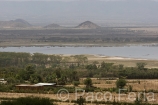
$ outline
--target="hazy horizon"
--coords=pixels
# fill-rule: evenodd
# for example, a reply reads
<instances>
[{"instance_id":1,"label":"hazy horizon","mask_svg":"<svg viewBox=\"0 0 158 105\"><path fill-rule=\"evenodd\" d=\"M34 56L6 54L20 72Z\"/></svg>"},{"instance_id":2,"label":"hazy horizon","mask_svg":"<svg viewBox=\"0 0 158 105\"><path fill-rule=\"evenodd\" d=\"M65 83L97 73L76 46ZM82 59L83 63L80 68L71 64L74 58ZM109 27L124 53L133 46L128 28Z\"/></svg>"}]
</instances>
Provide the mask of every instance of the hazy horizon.
<instances>
[{"instance_id":1,"label":"hazy horizon","mask_svg":"<svg viewBox=\"0 0 158 105\"><path fill-rule=\"evenodd\" d=\"M23 19L34 25L45 25L55 23L62 25L76 25L80 23L88 20L98 24L102 26L112 26L117 25L115 26L128 25L158 25L158 2L155 0L110 0L112 1L106 0L54 0L44 0L46 1L38 0L0 0L0 21L5 21L17 19Z\"/></svg>"}]
</instances>

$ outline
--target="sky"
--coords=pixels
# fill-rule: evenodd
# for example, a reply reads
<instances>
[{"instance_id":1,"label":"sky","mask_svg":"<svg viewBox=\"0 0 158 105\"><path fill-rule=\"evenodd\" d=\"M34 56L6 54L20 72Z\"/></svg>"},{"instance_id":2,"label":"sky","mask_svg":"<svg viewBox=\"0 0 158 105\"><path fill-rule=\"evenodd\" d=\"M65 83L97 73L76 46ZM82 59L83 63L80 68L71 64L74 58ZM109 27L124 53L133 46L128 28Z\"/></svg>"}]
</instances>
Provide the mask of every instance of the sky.
<instances>
[{"instance_id":1,"label":"sky","mask_svg":"<svg viewBox=\"0 0 158 105\"><path fill-rule=\"evenodd\" d=\"M158 0L0 0L0 21L5 21L17 19L23 19L34 25L45 25L55 23L62 25L75 25L88 20L96 23L103 26L125 25L158 25Z\"/></svg>"}]
</instances>

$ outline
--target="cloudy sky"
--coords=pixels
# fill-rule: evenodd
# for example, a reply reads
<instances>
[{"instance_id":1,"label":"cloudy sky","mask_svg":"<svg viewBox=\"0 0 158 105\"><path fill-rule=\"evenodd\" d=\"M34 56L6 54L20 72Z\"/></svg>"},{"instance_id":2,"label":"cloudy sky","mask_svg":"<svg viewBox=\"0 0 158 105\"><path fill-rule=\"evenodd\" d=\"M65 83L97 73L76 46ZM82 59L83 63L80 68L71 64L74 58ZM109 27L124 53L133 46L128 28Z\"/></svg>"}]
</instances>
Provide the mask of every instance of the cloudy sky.
<instances>
[{"instance_id":1,"label":"cloudy sky","mask_svg":"<svg viewBox=\"0 0 158 105\"><path fill-rule=\"evenodd\" d=\"M0 21L4 21L17 19L20 18L37 25L39 24L44 25L54 23L65 25L75 25L79 23L84 21L89 20L104 26L109 25L120 25L124 24L128 25L132 24L145 25L143 24L152 25L158 25L158 11L157 13L158 7L158 0L0 0Z\"/></svg>"}]
</instances>

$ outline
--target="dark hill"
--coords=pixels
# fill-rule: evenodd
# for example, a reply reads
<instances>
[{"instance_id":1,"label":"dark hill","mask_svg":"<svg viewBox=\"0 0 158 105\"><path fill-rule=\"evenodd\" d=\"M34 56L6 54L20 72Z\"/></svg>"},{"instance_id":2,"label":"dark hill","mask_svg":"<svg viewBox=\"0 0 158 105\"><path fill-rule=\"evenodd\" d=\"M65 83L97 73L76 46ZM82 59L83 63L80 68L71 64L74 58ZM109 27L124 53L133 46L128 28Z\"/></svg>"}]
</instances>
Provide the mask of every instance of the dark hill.
<instances>
[{"instance_id":1,"label":"dark hill","mask_svg":"<svg viewBox=\"0 0 158 105\"><path fill-rule=\"evenodd\" d=\"M89 21L86 21L82 23L77 26L76 28L85 29L96 29L100 27L101 26L99 26L94 23Z\"/></svg>"},{"instance_id":2,"label":"dark hill","mask_svg":"<svg viewBox=\"0 0 158 105\"><path fill-rule=\"evenodd\" d=\"M17 20L5 21L0 21L0 28L25 28L33 26L32 25L26 21L21 19L15 19Z\"/></svg>"},{"instance_id":3,"label":"dark hill","mask_svg":"<svg viewBox=\"0 0 158 105\"><path fill-rule=\"evenodd\" d=\"M57 24L51 24L44 27L45 28L61 28L63 27Z\"/></svg>"}]
</instances>

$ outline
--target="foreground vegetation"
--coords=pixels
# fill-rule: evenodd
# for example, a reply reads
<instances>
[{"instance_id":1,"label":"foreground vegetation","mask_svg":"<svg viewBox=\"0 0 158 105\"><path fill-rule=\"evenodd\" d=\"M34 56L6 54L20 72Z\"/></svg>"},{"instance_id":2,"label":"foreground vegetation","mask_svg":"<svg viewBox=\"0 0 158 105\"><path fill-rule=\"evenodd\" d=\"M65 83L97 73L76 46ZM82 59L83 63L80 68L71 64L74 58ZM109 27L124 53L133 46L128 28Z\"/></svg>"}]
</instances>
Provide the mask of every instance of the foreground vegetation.
<instances>
[{"instance_id":1,"label":"foreground vegetation","mask_svg":"<svg viewBox=\"0 0 158 105\"><path fill-rule=\"evenodd\" d=\"M60 105L64 103L66 104L73 105L158 105L158 104L151 104L146 102L146 103L141 102L137 100L133 103L125 102L116 102L114 99L113 102L108 102L102 101L98 102L96 101L92 102L88 101L86 103L85 98L81 97L80 96L77 100L73 100L72 102L65 101L67 102L63 102L56 100L51 100L47 98L31 97L23 97L21 98L16 98L18 99L13 98L11 99L5 98L5 102L4 99L0 104L1 105L59 105L58 102L60 102Z\"/></svg>"},{"instance_id":2,"label":"foreground vegetation","mask_svg":"<svg viewBox=\"0 0 158 105\"><path fill-rule=\"evenodd\" d=\"M21 98L15 99L11 101L2 101L0 105L54 105L50 100L50 99L45 98L31 97L24 97L26 98Z\"/></svg>"},{"instance_id":3,"label":"foreground vegetation","mask_svg":"<svg viewBox=\"0 0 158 105\"><path fill-rule=\"evenodd\" d=\"M155 80L154 82L155 88L152 87L153 90L147 88L148 85L146 80L138 80L141 79L158 79L158 68L151 69L146 67L147 64L144 62L136 62L135 67L127 67L121 64L118 65L116 64L104 61L99 62L94 60L95 61L90 61L87 56L83 55L64 56L58 55L48 55L37 53L32 54L26 53L0 52L0 78L4 78L7 82L6 84L0 83L0 91L3 92L22 94L22 93L26 95L19 95L19 97L14 98L10 98L6 93L8 100L5 99L3 95L4 93L1 94L1 98L2 102L0 105L27 105L37 105L35 104L42 105L51 105L58 104L59 100L52 100L57 98L55 97L51 98L51 100L47 99L34 97L27 97L27 93L33 94L36 96L45 97L47 93L49 98L53 96L52 93L57 93L59 90L64 88L67 89L72 97L74 97L73 93L74 93L76 88L81 88L88 92L102 92L102 93L107 91L111 92L114 96L112 101L108 102L98 101L100 102L94 101L93 104L98 104L121 105L149 105L148 101L140 101L136 100L132 103L124 102L119 102L114 98L118 96L118 88L126 89L123 93L135 92L139 92L143 90L137 90L135 86L140 87L140 86L144 89L146 89L145 92L153 92L156 94L158 93ZM34 84L39 82L56 83L56 84L65 87L48 87L41 91L33 90L17 90L14 85L21 84ZM78 97L78 99L76 100L71 99L71 103L74 103L78 105L89 104L92 102L86 101L84 97ZM24 96L27 98L18 98ZM67 104L70 100L66 100ZM128 80L130 79L136 79L134 80ZM104 87L98 87L102 85ZM39 101L42 104L38 104Z\"/></svg>"},{"instance_id":4,"label":"foreground vegetation","mask_svg":"<svg viewBox=\"0 0 158 105\"><path fill-rule=\"evenodd\" d=\"M141 62L137 62L135 67L124 67L124 65L116 65L113 63L106 63L106 61L100 62L96 61L90 62L89 61L87 57L83 55L76 55L68 57L66 57L58 55L47 55L36 53L32 55L28 53L18 53L0 52L0 78L5 78L3 79L7 80L7 84L3 85L0 86L0 91L8 91L15 90L15 85L17 84L26 83L24 84L29 83L33 84L34 83L44 82L53 83L51 82L57 83L57 85L75 84L73 85L77 87L80 83L79 79L82 78L96 78L100 79L103 78L114 79L122 77L126 77L126 79L157 79L158 77L158 69L153 69L145 68L146 64L146 63Z\"/></svg>"}]
</instances>

